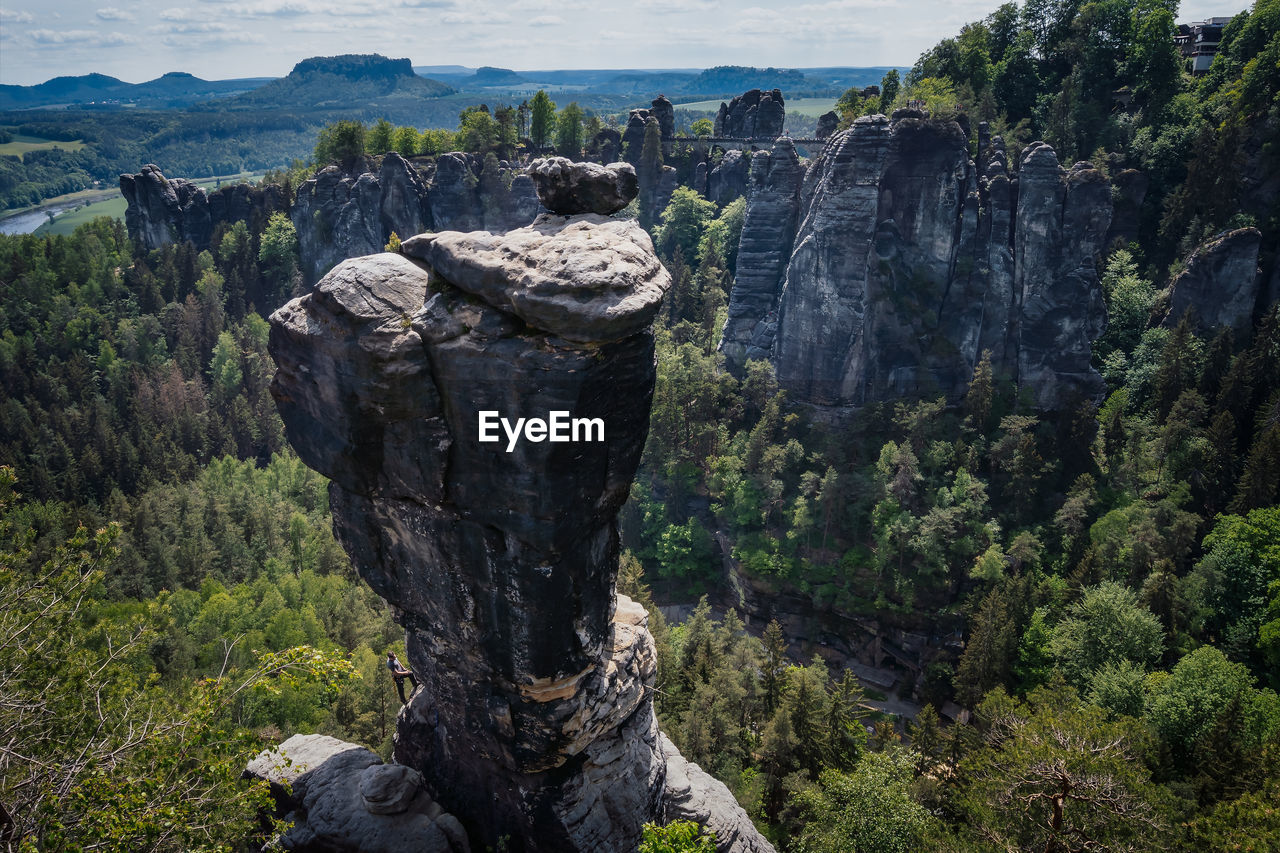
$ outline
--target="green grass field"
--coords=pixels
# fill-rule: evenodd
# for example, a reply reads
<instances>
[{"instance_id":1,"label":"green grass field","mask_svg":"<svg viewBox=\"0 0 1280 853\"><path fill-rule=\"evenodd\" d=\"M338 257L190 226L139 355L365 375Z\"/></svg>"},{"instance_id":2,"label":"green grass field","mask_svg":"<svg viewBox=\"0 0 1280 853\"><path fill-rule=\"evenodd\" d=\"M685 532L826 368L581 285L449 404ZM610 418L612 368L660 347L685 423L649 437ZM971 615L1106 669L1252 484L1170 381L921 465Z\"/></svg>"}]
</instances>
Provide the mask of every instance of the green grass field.
<instances>
[{"instance_id":1,"label":"green grass field","mask_svg":"<svg viewBox=\"0 0 1280 853\"><path fill-rule=\"evenodd\" d=\"M79 226L99 216L107 216L123 220L128 205L121 195L116 196L88 204L80 208L57 215L52 222L45 222L34 231L36 235L56 234L69 235ZM223 185L233 183L260 180L265 173L242 173L238 175L198 179L193 182L208 190L213 190L220 180Z\"/></svg>"},{"instance_id":2,"label":"green grass field","mask_svg":"<svg viewBox=\"0 0 1280 853\"><path fill-rule=\"evenodd\" d=\"M816 118L833 109L836 102L836 98L802 98L785 102L785 108L788 113L793 113L809 117ZM721 100L708 100L690 103L674 105L675 110L684 110L702 112L714 112L718 110Z\"/></svg>"},{"instance_id":3,"label":"green grass field","mask_svg":"<svg viewBox=\"0 0 1280 853\"><path fill-rule=\"evenodd\" d=\"M34 233L39 236L50 234L69 235L79 226L99 216L107 216L123 220L127 206L125 199L118 195L116 197L86 205L77 210L73 210L56 216L52 223L47 222L39 226Z\"/></svg>"},{"instance_id":4,"label":"green grass field","mask_svg":"<svg viewBox=\"0 0 1280 853\"><path fill-rule=\"evenodd\" d=\"M49 140L36 137L20 135L14 135L12 141L0 145L0 155L9 155L21 158L27 153L31 151L59 148L70 151L77 151L85 148L85 143L81 141L67 141Z\"/></svg>"}]
</instances>

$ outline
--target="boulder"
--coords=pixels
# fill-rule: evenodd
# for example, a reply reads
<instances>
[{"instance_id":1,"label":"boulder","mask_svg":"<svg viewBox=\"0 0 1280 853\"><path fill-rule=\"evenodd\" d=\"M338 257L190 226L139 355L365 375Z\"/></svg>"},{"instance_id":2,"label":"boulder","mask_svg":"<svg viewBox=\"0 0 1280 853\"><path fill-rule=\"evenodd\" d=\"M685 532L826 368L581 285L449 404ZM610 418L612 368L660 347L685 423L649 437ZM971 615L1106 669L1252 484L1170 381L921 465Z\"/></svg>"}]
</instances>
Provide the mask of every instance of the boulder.
<instances>
[{"instance_id":1,"label":"boulder","mask_svg":"<svg viewBox=\"0 0 1280 853\"><path fill-rule=\"evenodd\" d=\"M245 776L269 781L279 816L291 824L277 842L281 848L299 853L329 853L358 850L362 853L398 853L409 849L423 853L469 853L471 848L464 827L426 794L420 775L410 768L386 764L369 749L322 735L294 735L277 748L260 753L246 768Z\"/></svg>"},{"instance_id":2,"label":"boulder","mask_svg":"<svg viewBox=\"0 0 1280 853\"><path fill-rule=\"evenodd\" d=\"M634 168L628 163L613 163L607 166L586 162L574 162L561 156L534 161L527 169L527 173L532 179L542 205L550 212L562 215L589 213L610 215L624 208L638 194L638 183Z\"/></svg>"},{"instance_id":3,"label":"boulder","mask_svg":"<svg viewBox=\"0 0 1280 853\"><path fill-rule=\"evenodd\" d=\"M406 255L426 261L445 281L515 316L536 329L578 342L611 341L634 335L651 323L671 279L658 261L648 236L633 220L614 220L595 214L566 217L546 213L529 226L500 236L486 232L423 234L404 242L402 250Z\"/></svg>"}]
</instances>

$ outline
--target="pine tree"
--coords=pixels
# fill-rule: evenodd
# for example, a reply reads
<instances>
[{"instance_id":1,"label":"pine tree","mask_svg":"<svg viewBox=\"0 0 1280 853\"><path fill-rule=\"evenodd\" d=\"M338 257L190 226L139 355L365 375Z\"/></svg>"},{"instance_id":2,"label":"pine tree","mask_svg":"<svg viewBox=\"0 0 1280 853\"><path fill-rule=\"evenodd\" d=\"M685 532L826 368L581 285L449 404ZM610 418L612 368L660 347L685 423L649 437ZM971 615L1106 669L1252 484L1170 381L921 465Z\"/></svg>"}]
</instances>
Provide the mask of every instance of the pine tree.
<instances>
[{"instance_id":1,"label":"pine tree","mask_svg":"<svg viewBox=\"0 0 1280 853\"><path fill-rule=\"evenodd\" d=\"M975 369L964 400L964 409L967 423L980 432L985 432L991 410L994 393L994 386L990 350L984 350Z\"/></svg>"},{"instance_id":2,"label":"pine tree","mask_svg":"<svg viewBox=\"0 0 1280 853\"><path fill-rule=\"evenodd\" d=\"M530 140L535 148L542 149L549 145L555 129L556 119L556 107L545 91L540 89L533 97L529 105L530 119Z\"/></svg>"},{"instance_id":3,"label":"pine tree","mask_svg":"<svg viewBox=\"0 0 1280 853\"><path fill-rule=\"evenodd\" d=\"M774 619L766 627L763 634L764 663L763 668L763 682L766 713L772 715L778 707L786 665L788 645L783 635L780 624Z\"/></svg>"}]
</instances>

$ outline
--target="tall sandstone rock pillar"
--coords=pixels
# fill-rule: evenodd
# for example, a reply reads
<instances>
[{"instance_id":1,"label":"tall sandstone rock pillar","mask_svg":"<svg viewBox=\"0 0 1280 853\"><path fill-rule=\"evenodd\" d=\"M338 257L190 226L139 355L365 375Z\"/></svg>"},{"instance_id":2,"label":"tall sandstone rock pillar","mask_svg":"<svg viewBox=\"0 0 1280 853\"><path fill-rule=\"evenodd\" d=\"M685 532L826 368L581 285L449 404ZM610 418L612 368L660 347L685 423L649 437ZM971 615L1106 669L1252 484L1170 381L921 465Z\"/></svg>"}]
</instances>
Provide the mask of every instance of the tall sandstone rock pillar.
<instances>
[{"instance_id":1,"label":"tall sandstone rock pillar","mask_svg":"<svg viewBox=\"0 0 1280 853\"><path fill-rule=\"evenodd\" d=\"M721 850L769 851L731 798L714 814L693 807L728 791L683 761L658 730L650 694L657 663L643 608L615 593L619 546L615 515L625 500L646 438L655 373L651 322L670 283L647 236L635 223L602 216L627 203L636 190L632 167L542 161L532 172L549 207L597 212L541 215L532 225L500 236L485 232L424 234L404 241L403 252L345 260L309 293L272 316L271 350L279 367L272 387L290 440L306 463L328 476L336 533L363 577L389 602L406 632L409 662L423 686L399 716L394 759L422 772L432 797L462 821L475 848L506 846L509 851L634 851L644 822L671 816L699 817L721 833ZM480 412L495 412L510 423L557 413L603 422L602 441L514 440L480 441Z\"/></svg>"}]
</instances>

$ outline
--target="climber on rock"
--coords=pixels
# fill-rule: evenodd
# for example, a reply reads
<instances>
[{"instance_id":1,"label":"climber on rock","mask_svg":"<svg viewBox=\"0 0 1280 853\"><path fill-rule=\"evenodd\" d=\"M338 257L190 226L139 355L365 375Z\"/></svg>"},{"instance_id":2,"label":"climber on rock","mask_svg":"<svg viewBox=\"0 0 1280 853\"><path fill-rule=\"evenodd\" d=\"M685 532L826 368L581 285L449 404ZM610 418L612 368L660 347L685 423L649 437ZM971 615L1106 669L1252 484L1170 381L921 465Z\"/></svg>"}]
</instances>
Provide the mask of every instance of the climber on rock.
<instances>
[{"instance_id":1,"label":"climber on rock","mask_svg":"<svg viewBox=\"0 0 1280 853\"><path fill-rule=\"evenodd\" d=\"M406 678L411 682L411 697L419 685L412 671L402 665L394 653L389 651L387 655L387 666L393 676L402 705L407 703L403 685Z\"/></svg>"}]
</instances>

